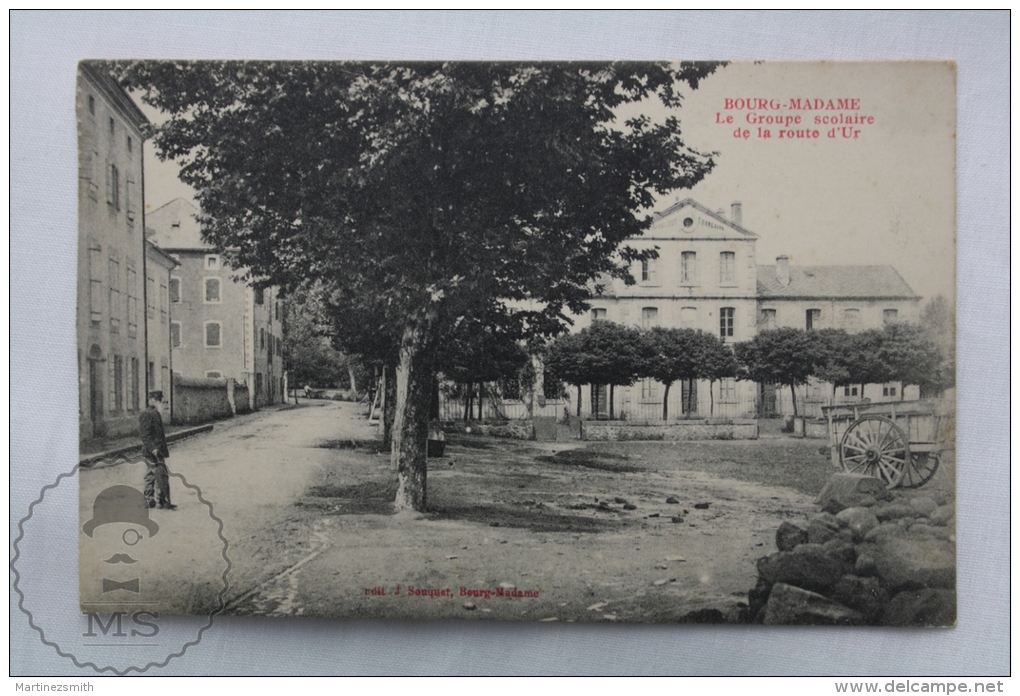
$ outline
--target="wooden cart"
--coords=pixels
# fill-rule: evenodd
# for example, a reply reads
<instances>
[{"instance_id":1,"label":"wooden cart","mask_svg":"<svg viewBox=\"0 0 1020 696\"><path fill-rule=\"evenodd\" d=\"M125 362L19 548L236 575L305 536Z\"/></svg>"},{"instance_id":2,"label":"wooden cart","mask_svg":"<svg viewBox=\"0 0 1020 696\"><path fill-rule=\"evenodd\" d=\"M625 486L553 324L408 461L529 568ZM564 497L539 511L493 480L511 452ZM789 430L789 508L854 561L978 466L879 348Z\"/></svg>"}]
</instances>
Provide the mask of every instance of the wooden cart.
<instances>
[{"instance_id":1,"label":"wooden cart","mask_svg":"<svg viewBox=\"0 0 1020 696\"><path fill-rule=\"evenodd\" d=\"M942 452L945 448L945 426L938 403L930 400L873 403L860 403L822 407L827 424L830 451L833 465L848 472L863 474L881 479L889 489L899 486L917 488L931 480L939 465Z\"/></svg>"}]
</instances>

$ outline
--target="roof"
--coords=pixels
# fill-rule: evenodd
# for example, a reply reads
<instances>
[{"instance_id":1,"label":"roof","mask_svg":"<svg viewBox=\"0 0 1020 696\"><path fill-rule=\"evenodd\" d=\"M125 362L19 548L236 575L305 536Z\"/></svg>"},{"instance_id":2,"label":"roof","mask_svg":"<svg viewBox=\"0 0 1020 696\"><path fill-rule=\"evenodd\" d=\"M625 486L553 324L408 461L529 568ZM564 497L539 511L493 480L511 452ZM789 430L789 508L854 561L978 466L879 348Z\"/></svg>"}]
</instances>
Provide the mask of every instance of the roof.
<instances>
[{"instance_id":1,"label":"roof","mask_svg":"<svg viewBox=\"0 0 1020 696\"><path fill-rule=\"evenodd\" d=\"M165 251L180 250L206 250L217 248L202 239L202 229L196 217L200 214L200 210L185 198L177 198L153 211L146 213L145 222L150 241Z\"/></svg>"},{"instance_id":2,"label":"roof","mask_svg":"<svg viewBox=\"0 0 1020 696\"><path fill-rule=\"evenodd\" d=\"M675 213L688 206L693 207L707 217L711 218L749 238L756 239L758 235L748 230L741 225L709 209L692 198L688 197L675 203L662 211L653 213L653 224L658 221Z\"/></svg>"},{"instance_id":3,"label":"roof","mask_svg":"<svg viewBox=\"0 0 1020 696\"><path fill-rule=\"evenodd\" d=\"M147 239L145 248L147 254L151 255L156 259L160 259L168 269L172 269L180 265L178 261L162 250L157 245L153 244L151 240Z\"/></svg>"},{"instance_id":4,"label":"roof","mask_svg":"<svg viewBox=\"0 0 1020 696\"><path fill-rule=\"evenodd\" d=\"M840 265L836 266L790 266L790 283L782 286L777 278L776 265L757 265L757 291L759 298L795 299L800 298L887 298L920 299L892 266L885 265L865 266Z\"/></svg>"},{"instance_id":5,"label":"roof","mask_svg":"<svg viewBox=\"0 0 1020 696\"><path fill-rule=\"evenodd\" d=\"M94 61L80 61L79 67L81 74L94 84L97 89L101 91L106 99L120 114L140 132L150 123L145 115L118 82L101 67L101 63Z\"/></svg>"}]
</instances>

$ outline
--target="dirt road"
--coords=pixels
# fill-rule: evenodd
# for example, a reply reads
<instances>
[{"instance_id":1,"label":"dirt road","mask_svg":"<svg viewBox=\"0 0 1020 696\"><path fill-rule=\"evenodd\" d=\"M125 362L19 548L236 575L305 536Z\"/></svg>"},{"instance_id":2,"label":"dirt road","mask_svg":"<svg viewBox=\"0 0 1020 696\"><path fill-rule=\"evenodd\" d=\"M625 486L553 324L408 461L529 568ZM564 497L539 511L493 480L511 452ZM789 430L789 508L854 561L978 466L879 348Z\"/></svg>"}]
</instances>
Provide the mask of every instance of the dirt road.
<instances>
[{"instance_id":1,"label":"dirt road","mask_svg":"<svg viewBox=\"0 0 1020 696\"><path fill-rule=\"evenodd\" d=\"M428 514L391 515L396 482L387 457L371 443L377 435L354 404L323 402L297 409L262 413L174 447L169 467L199 487L223 521L231 562L227 614L387 617L567 621L676 621L699 609L732 610L755 582L755 560L772 550L774 531L782 519L809 510L811 494L828 470L814 442L788 441L684 443L533 443L463 435L450 437L445 458L430 460ZM198 524L203 507L179 485L181 510L152 514L167 531L169 549L160 589L177 611L202 612L214 605L215 564L186 554L190 518ZM83 473L83 520L94 493L126 474L122 466Z\"/></svg>"}]
</instances>

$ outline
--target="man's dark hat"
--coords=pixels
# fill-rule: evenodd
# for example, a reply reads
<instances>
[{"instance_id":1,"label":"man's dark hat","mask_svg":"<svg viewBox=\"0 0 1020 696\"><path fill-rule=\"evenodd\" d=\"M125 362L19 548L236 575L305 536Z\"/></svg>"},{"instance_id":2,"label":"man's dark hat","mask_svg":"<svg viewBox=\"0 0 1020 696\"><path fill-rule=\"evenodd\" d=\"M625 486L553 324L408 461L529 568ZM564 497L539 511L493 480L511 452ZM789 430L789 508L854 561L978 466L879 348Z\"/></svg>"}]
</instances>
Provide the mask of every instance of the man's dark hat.
<instances>
[{"instance_id":1,"label":"man's dark hat","mask_svg":"<svg viewBox=\"0 0 1020 696\"><path fill-rule=\"evenodd\" d=\"M116 485L107 488L98 494L94 502L92 518L83 525L82 530L87 536L92 537L95 529L102 525L112 523L127 523L143 526L148 530L150 538L158 532L160 526L154 521L149 519L148 513L149 507L143 493L137 489L126 485Z\"/></svg>"},{"instance_id":2,"label":"man's dark hat","mask_svg":"<svg viewBox=\"0 0 1020 696\"><path fill-rule=\"evenodd\" d=\"M163 392L158 390L148 392L148 399L157 399L161 401L163 400Z\"/></svg>"}]
</instances>

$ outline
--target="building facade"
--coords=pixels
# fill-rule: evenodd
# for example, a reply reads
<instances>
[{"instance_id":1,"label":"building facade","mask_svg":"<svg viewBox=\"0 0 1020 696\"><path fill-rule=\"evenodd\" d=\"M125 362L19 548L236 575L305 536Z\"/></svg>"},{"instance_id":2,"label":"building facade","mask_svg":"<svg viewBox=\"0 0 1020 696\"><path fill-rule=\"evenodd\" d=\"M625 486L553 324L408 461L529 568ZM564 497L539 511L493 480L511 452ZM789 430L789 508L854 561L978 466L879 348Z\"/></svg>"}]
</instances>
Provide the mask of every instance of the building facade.
<instances>
[{"instance_id":1,"label":"building facade","mask_svg":"<svg viewBox=\"0 0 1020 696\"><path fill-rule=\"evenodd\" d=\"M78 227L79 231L77 328L79 380L79 419L81 439L127 435L136 432L138 411L146 407L146 347L144 314L146 266L144 235L142 175L142 130L148 120L113 79L83 62L77 73L76 110L79 150Z\"/></svg>"},{"instance_id":2,"label":"building facade","mask_svg":"<svg viewBox=\"0 0 1020 696\"><path fill-rule=\"evenodd\" d=\"M162 391L164 395L164 406L173 415L173 392L171 380L173 361L170 330L172 319L170 312L169 293L171 275L179 264L175 260L150 242L146 240L146 308L145 312L147 355L146 375L149 389Z\"/></svg>"},{"instance_id":3,"label":"building facade","mask_svg":"<svg viewBox=\"0 0 1020 696\"><path fill-rule=\"evenodd\" d=\"M850 332L880 327L891 321L916 321L920 315L919 298L892 266L831 266L791 267L788 257L780 256L774 265L759 265L755 254L758 236L743 226L741 203L733 203L728 217L723 210L712 211L689 197L654 215L651 227L639 238L628 241L634 249L658 249L658 258L635 263L631 269L634 286L615 279L604 284L602 293L592 298L590 314L575 319L577 331L599 318L649 329L654 326L691 328L713 333L729 344L750 340L760 331L787 326L804 329L843 328ZM668 408L671 417L706 417L735 418L793 414L790 389L727 379L717 381L693 380L671 385ZM832 402L902 398L895 390L899 385L868 385L862 395L856 386L833 392L832 386L813 381L798 391L799 412L820 416L820 406ZM632 386L614 389L613 411L633 420L661 420L664 386L648 378ZM599 387L600 413L608 413L608 391ZM583 392L581 412L592 413L590 389ZM916 387L906 396L916 398Z\"/></svg>"},{"instance_id":4,"label":"building facade","mask_svg":"<svg viewBox=\"0 0 1020 696\"><path fill-rule=\"evenodd\" d=\"M231 379L248 386L250 409L282 402L285 396L283 364L283 315L277 288L255 289L235 279L239 272L229 267L219 250L202 239L197 207L179 197L147 215L147 234L154 245L178 263L168 277L168 297L172 319L169 324L169 338L173 357L172 374L192 379Z\"/></svg>"}]
</instances>

